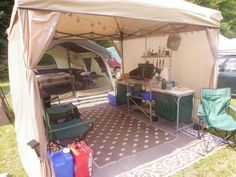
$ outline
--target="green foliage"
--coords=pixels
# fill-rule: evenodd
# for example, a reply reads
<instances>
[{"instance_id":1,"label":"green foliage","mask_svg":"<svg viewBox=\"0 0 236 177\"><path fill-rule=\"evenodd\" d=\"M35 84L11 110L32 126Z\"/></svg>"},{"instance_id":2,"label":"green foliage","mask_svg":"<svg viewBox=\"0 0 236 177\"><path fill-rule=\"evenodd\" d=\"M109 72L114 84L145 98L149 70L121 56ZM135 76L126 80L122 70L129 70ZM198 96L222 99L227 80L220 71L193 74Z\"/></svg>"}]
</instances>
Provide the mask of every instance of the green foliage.
<instances>
[{"instance_id":1,"label":"green foliage","mask_svg":"<svg viewBox=\"0 0 236 177\"><path fill-rule=\"evenodd\" d=\"M113 45L112 41L105 40L101 40L99 41L95 41L97 44L103 46L105 48L112 47Z\"/></svg>"},{"instance_id":2,"label":"green foliage","mask_svg":"<svg viewBox=\"0 0 236 177\"><path fill-rule=\"evenodd\" d=\"M223 18L223 19L221 22L221 26L220 31L221 29L221 34L229 38L233 38L236 37L236 1L234 0L187 0L189 1L202 6L212 8L221 11Z\"/></svg>"},{"instance_id":3,"label":"green foliage","mask_svg":"<svg viewBox=\"0 0 236 177\"><path fill-rule=\"evenodd\" d=\"M1 0L0 3L0 74L0 81L4 81L8 80L8 73L7 56L7 40L5 32L9 25L11 13L14 2L13 0Z\"/></svg>"},{"instance_id":4,"label":"green foliage","mask_svg":"<svg viewBox=\"0 0 236 177\"><path fill-rule=\"evenodd\" d=\"M7 81L8 79L8 71L7 56L7 49L5 41L3 40L4 41L0 41L0 74L1 72L0 77L0 81Z\"/></svg>"},{"instance_id":5,"label":"green foliage","mask_svg":"<svg viewBox=\"0 0 236 177\"><path fill-rule=\"evenodd\" d=\"M9 25L11 13L13 7L14 1L12 0L1 0L0 3L0 38L1 40L5 33L5 32Z\"/></svg>"},{"instance_id":6,"label":"green foliage","mask_svg":"<svg viewBox=\"0 0 236 177\"><path fill-rule=\"evenodd\" d=\"M0 81L7 81L8 79L8 66L7 61L2 59L0 55L0 74L1 72L0 77Z\"/></svg>"}]
</instances>

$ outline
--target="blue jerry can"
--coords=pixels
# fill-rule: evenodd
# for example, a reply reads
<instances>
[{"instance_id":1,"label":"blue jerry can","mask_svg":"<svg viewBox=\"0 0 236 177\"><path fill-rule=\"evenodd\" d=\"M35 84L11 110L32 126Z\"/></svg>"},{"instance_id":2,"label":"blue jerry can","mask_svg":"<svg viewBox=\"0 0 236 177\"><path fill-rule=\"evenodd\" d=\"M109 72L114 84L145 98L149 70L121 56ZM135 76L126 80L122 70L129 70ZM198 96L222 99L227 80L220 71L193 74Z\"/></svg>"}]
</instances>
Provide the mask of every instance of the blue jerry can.
<instances>
[{"instance_id":1,"label":"blue jerry can","mask_svg":"<svg viewBox=\"0 0 236 177\"><path fill-rule=\"evenodd\" d=\"M51 154L48 150L47 155L50 158L53 165L56 177L74 177L74 169L73 158L70 152L70 149L68 148L61 148L60 150L56 152L51 152Z\"/></svg>"}]
</instances>

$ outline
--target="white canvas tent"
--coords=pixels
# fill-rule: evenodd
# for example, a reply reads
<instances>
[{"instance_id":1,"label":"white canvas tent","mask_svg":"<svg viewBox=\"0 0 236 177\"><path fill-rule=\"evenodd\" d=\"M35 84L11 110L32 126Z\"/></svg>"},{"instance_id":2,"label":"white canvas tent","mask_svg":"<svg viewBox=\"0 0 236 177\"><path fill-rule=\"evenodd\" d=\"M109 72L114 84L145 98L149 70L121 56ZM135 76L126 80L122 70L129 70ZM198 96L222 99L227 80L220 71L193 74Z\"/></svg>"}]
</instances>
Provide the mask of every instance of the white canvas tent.
<instances>
[{"instance_id":1,"label":"white canvas tent","mask_svg":"<svg viewBox=\"0 0 236 177\"><path fill-rule=\"evenodd\" d=\"M15 123L17 138L18 148L23 165L28 175L36 177L47 176L51 176L51 168L45 155L46 149L46 140L41 108L40 110L41 101L39 94L38 84L35 77L34 68L37 64L52 40L60 38L75 38L106 39L119 40L121 43L120 52L123 60L132 62L136 55L137 48L132 48L138 39L142 41L144 37L158 33L158 34L181 33L182 39L180 49L172 56L177 58L173 64L176 65L173 71L176 75L177 82L181 81L188 86L195 88L202 86L209 86L208 82L213 69L217 54L218 29L220 25L221 15L218 11L205 8L180 0L173 1L155 0L101 0L53 0L17 0L14 7L10 24L8 31L9 47L9 69L12 101L15 114ZM40 159L35 153L27 144L32 138L39 142ZM123 69L126 73L126 63L123 62ZM145 50L139 44L134 46L143 50ZM190 50L187 48L191 46ZM206 72L201 73L202 70Z\"/></svg>"},{"instance_id":2,"label":"white canvas tent","mask_svg":"<svg viewBox=\"0 0 236 177\"><path fill-rule=\"evenodd\" d=\"M46 93L51 95L67 93L68 99L72 96L67 92L73 91L73 95L77 97L82 96L103 93L105 93L113 89L114 89L114 85L111 81L112 77L109 66L107 62L110 57L109 52L103 47L99 45L92 41L85 39L58 39L51 42L45 54L40 61L36 68L37 72L36 73L40 88L41 93ZM90 74L94 77L84 77L83 74ZM73 78L73 82L68 82L67 77ZM58 73L66 77L57 78ZM53 82L49 82L48 78L55 81ZM49 64L51 60L50 66Z\"/></svg>"},{"instance_id":3,"label":"white canvas tent","mask_svg":"<svg viewBox=\"0 0 236 177\"><path fill-rule=\"evenodd\" d=\"M219 52L219 55L236 55L236 41L235 37L234 39L229 39L220 34L219 37L219 44L218 48Z\"/></svg>"},{"instance_id":4,"label":"white canvas tent","mask_svg":"<svg viewBox=\"0 0 236 177\"><path fill-rule=\"evenodd\" d=\"M107 87L111 88L112 85L114 89L114 87L111 82L112 76L110 72L108 72L110 69L108 64L106 61L110 58L109 53L105 48L99 45L92 41L84 39L61 39L57 40L53 40L50 44L46 53L50 54L54 59L56 63L58 69L61 68L72 68L81 70L88 71L85 65L84 60L86 58L90 58L91 60L91 72L95 72L96 74L100 76L99 83L97 83L101 86ZM68 59L68 55L67 51L69 51L69 55L70 57ZM95 58L100 58L99 63L97 59ZM69 59L69 64L68 62Z\"/></svg>"}]
</instances>

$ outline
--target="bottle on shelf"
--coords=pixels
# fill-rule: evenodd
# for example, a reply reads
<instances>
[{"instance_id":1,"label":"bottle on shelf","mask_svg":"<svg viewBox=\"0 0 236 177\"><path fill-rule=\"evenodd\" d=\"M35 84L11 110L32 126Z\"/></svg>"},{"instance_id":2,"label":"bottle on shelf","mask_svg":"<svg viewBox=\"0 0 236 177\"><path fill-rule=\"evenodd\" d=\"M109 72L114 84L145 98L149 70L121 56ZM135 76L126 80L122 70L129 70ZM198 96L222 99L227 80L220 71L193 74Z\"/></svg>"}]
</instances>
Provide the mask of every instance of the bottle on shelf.
<instances>
[{"instance_id":1,"label":"bottle on shelf","mask_svg":"<svg viewBox=\"0 0 236 177\"><path fill-rule=\"evenodd\" d=\"M151 56L152 53L150 47L148 50L147 56Z\"/></svg>"},{"instance_id":2,"label":"bottle on shelf","mask_svg":"<svg viewBox=\"0 0 236 177\"><path fill-rule=\"evenodd\" d=\"M154 55L154 50L152 48L151 52L151 55Z\"/></svg>"},{"instance_id":3,"label":"bottle on shelf","mask_svg":"<svg viewBox=\"0 0 236 177\"><path fill-rule=\"evenodd\" d=\"M166 89L166 84L167 84L165 79L162 79L161 84L161 89L164 89L162 90Z\"/></svg>"},{"instance_id":4,"label":"bottle on shelf","mask_svg":"<svg viewBox=\"0 0 236 177\"><path fill-rule=\"evenodd\" d=\"M161 47L159 45L158 54L159 55L161 55Z\"/></svg>"},{"instance_id":5,"label":"bottle on shelf","mask_svg":"<svg viewBox=\"0 0 236 177\"><path fill-rule=\"evenodd\" d=\"M162 51L162 55L165 55L165 47L163 47Z\"/></svg>"},{"instance_id":6,"label":"bottle on shelf","mask_svg":"<svg viewBox=\"0 0 236 177\"><path fill-rule=\"evenodd\" d=\"M167 56L171 55L170 54L169 50L166 50L165 55Z\"/></svg>"},{"instance_id":7,"label":"bottle on shelf","mask_svg":"<svg viewBox=\"0 0 236 177\"><path fill-rule=\"evenodd\" d=\"M146 49L143 54L143 56L147 56L148 55L148 51Z\"/></svg>"}]
</instances>

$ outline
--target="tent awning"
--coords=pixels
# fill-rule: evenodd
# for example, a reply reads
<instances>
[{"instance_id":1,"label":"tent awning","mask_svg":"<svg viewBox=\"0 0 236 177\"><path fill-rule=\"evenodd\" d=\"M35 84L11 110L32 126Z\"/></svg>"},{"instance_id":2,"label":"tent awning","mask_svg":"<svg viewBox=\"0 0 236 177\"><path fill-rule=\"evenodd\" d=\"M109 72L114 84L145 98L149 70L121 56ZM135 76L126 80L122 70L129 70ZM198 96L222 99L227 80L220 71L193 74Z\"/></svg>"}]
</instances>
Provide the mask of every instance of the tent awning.
<instances>
[{"instance_id":1,"label":"tent awning","mask_svg":"<svg viewBox=\"0 0 236 177\"><path fill-rule=\"evenodd\" d=\"M39 0L21 0L19 3L19 9L36 9L40 10L66 12L62 16L56 30L56 38L75 38L77 37L91 39L120 39L120 32L122 32L124 39L132 37L139 37L156 32L160 33L181 32L201 30L207 28L205 27L219 28L222 17L220 12L216 10L210 9L180 0L169 1L161 0L156 1L154 0L106 0L85 0L87 1L79 0L76 1L72 0L53 0L55 1L47 0L43 1Z\"/></svg>"}]
</instances>

